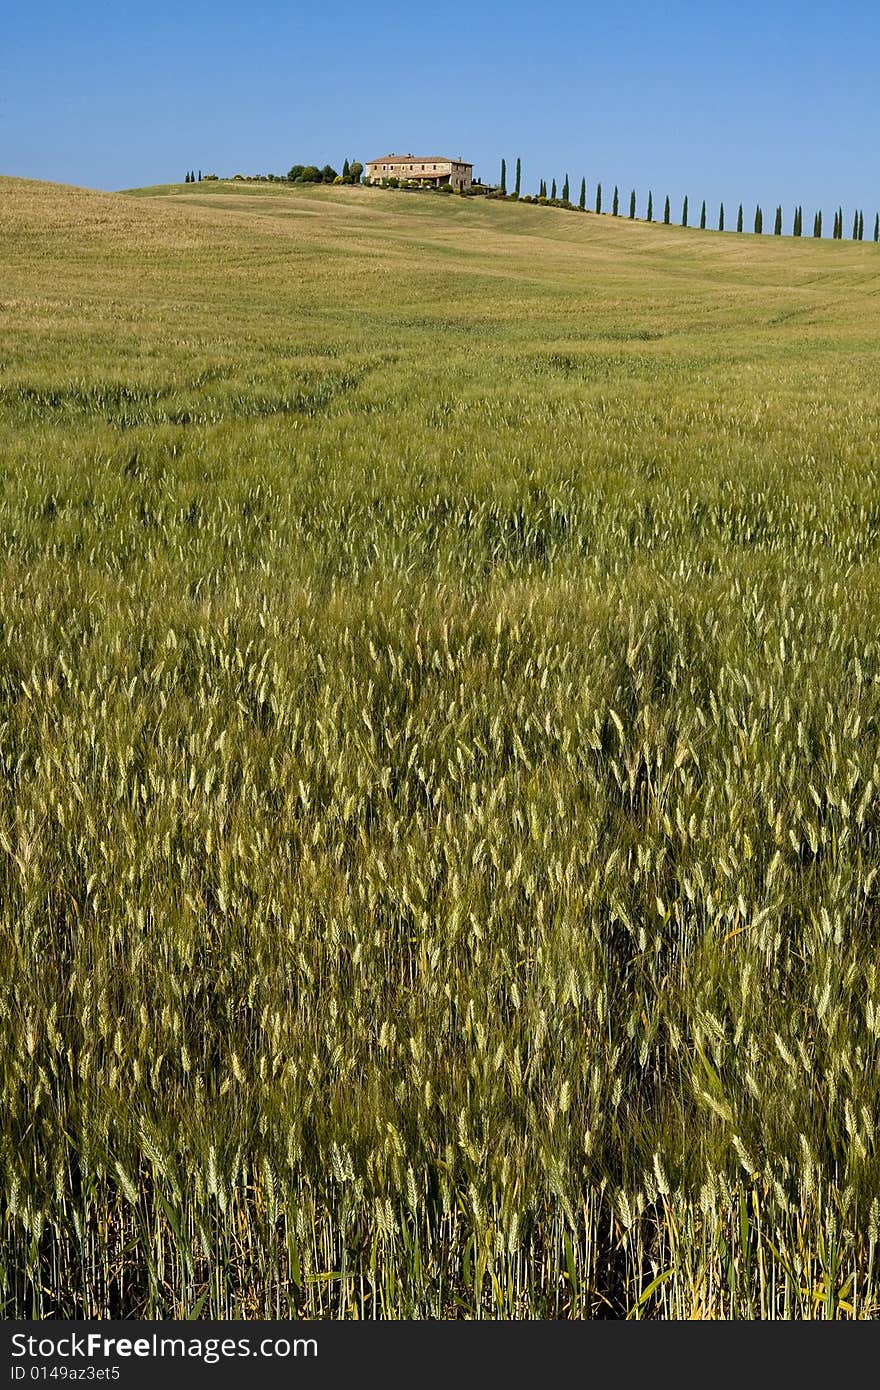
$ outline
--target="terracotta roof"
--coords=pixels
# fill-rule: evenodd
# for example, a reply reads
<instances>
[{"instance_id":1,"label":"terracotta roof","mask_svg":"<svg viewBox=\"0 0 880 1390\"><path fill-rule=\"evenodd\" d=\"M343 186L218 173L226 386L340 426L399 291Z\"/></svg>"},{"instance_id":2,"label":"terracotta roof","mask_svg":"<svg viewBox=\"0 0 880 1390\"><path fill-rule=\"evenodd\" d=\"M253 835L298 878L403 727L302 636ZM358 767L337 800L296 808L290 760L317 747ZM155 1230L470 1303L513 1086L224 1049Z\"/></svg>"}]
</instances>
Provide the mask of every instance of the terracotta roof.
<instances>
[{"instance_id":1,"label":"terracotta roof","mask_svg":"<svg viewBox=\"0 0 880 1390\"><path fill-rule=\"evenodd\" d=\"M367 161L368 166L384 163L414 163L421 164L442 163L459 164L468 167L474 167L463 160L453 160L446 156L414 156L410 154L391 154Z\"/></svg>"}]
</instances>

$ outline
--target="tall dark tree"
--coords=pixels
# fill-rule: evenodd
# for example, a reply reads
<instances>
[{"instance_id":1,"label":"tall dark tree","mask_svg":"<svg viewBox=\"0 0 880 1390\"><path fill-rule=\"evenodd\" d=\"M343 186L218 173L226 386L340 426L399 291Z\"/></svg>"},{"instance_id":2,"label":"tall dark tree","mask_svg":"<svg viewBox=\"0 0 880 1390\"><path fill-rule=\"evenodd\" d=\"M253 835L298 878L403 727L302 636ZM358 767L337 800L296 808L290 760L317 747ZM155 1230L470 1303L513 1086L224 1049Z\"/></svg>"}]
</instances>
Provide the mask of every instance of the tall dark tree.
<instances>
[{"instance_id":1,"label":"tall dark tree","mask_svg":"<svg viewBox=\"0 0 880 1390\"><path fill-rule=\"evenodd\" d=\"M566 171L562 191L562 197L563 201L568 202L570 201L570 195L569 178Z\"/></svg>"},{"instance_id":2,"label":"tall dark tree","mask_svg":"<svg viewBox=\"0 0 880 1390\"><path fill-rule=\"evenodd\" d=\"M774 235L781 236L783 228L783 219L782 206L777 205L774 224Z\"/></svg>"},{"instance_id":3,"label":"tall dark tree","mask_svg":"<svg viewBox=\"0 0 880 1390\"><path fill-rule=\"evenodd\" d=\"M793 220L792 236L799 238L802 233L802 211L799 205L795 208Z\"/></svg>"},{"instance_id":4,"label":"tall dark tree","mask_svg":"<svg viewBox=\"0 0 880 1390\"><path fill-rule=\"evenodd\" d=\"M613 193L612 206L612 215L616 218L619 214L619 191L617 185L615 185Z\"/></svg>"},{"instance_id":5,"label":"tall dark tree","mask_svg":"<svg viewBox=\"0 0 880 1390\"><path fill-rule=\"evenodd\" d=\"M646 219L648 223L653 223L653 202L652 191L649 190L647 209Z\"/></svg>"},{"instance_id":6,"label":"tall dark tree","mask_svg":"<svg viewBox=\"0 0 880 1390\"><path fill-rule=\"evenodd\" d=\"M636 216L636 191L633 189L630 196L630 207L629 214L630 220L635 220Z\"/></svg>"},{"instance_id":7,"label":"tall dark tree","mask_svg":"<svg viewBox=\"0 0 880 1390\"><path fill-rule=\"evenodd\" d=\"M185 177L185 183L188 184L190 180L190 175L189 171L187 171Z\"/></svg>"},{"instance_id":8,"label":"tall dark tree","mask_svg":"<svg viewBox=\"0 0 880 1390\"><path fill-rule=\"evenodd\" d=\"M545 180L541 180L539 186L539 196L547 198L547 186Z\"/></svg>"},{"instance_id":9,"label":"tall dark tree","mask_svg":"<svg viewBox=\"0 0 880 1390\"><path fill-rule=\"evenodd\" d=\"M686 194L683 201L682 214L682 219L681 223L682 227L687 228L688 226L688 197Z\"/></svg>"},{"instance_id":10,"label":"tall dark tree","mask_svg":"<svg viewBox=\"0 0 880 1390\"><path fill-rule=\"evenodd\" d=\"M551 192L551 198L555 200L557 196L557 187L555 177L552 181Z\"/></svg>"},{"instance_id":11,"label":"tall dark tree","mask_svg":"<svg viewBox=\"0 0 880 1390\"><path fill-rule=\"evenodd\" d=\"M839 207L838 212L838 239L843 240L843 212L842 207Z\"/></svg>"},{"instance_id":12,"label":"tall dark tree","mask_svg":"<svg viewBox=\"0 0 880 1390\"><path fill-rule=\"evenodd\" d=\"M501 159L500 182L500 190L502 194L506 194L506 162L504 158Z\"/></svg>"},{"instance_id":13,"label":"tall dark tree","mask_svg":"<svg viewBox=\"0 0 880 1390\"><path fill-rule=\"evenodd\" d=\"M595 207L596 214L601 214L602 206L602 186L600 181L597 185L597 189Z\"/></svg>"},{"instance_id":14,"label":"tall dark tree","mask_svg":"<svg viewBox=\"0 0 880 1390\"><path fill-rule=\"evenodd\" d=\"M719 213L718 230L722 233L725 229L725 222L724 205L722 200L720 206Z\"/></svg>"},{"instance_id":15,"label":"tall dark tree","mask_svg":"<svg viewBox=\"0 0 880 1390\"><path fill-rule=\"evenodd\" d=\"M664 208L664 216L663 220L665 225L670 225L671 214L670 199L668 193L666 196Z\"/></svg>"},{"instance_id":16,"label":"tall dark tree","mask_svg":"<svg viewBox=\"0 0 880 1390\"><path fill-rule=\"evenodd\" d=\"M858 240L858 210L854 214L852 240Z\"/></svg>"},{"instance_id":17,"label":"tall dark tree","mask_svg":"<svg viewBox=\"0 0 880 1390\"><path fill-rule=\"evenodd\" d=\"M515 175L515 192L518 198L521 191L521 161L520 157L517 157Z\"/></svg>"},{"instance_id":18,"label":"tall dark tree","mask_svg":"<svg viewBox=\"0 0 880 1390\"><path fill-rule=\"evenodd\" d=\"M763 233L763 213L759 204L756 208L754 223L754 232L759 235Z\"/></svg>"},{"instance_id":19,"label":"tall dark tree","mask_svg":"<svg viewBox=\"0 0 880 1390\"><path fill-rule=\"evenodd\" d=\"M822 213L820 209L815 215L814 220L814 229L813 234L814 238L822 238Z\"/></svg>"},{"instance_id":20,"label":"tall dark tree","mask_svg":"<svg viewBox=\"0 0 880 1390\"><path fill-rule=\"evenodd\" d=\"M743 207L741 202L738 209L737 224L736 229L738 233L742 233L744 228Z\"/></svg>"},{"instance_id":21,"label":"tall dark tree","mask_svg":"<svg viewBox=\"0 0 880 1390\"><path fill-rule=\"evenodd\" d=\"M342 171L342 179L347 182L350 177L350 166L348 158L345 158Z\"/></svg>"},{"instance_id":22,"label":"tall dark tree","mask_svg":"<svg viewBox=\"0 0 880 1390\"><path fill-rule=\"evenodd\" d=\"M880 213L875 215L874 236L874 242L876 243L880 242Z\"/></svg>"},{"instance_id":23,"label":"tall dark tree","mask_svg":"<svg viewBox=\"0 0 880 1390\"><path fill-rule=\"evenodd\" d=\"M859 213L858 236L858 240L862 241L864 237L864 215L861 209Z\"/></svg>"},{"instance_id":24,"label":"tall dark tree","mask_svg":"<svg viewBox=\"0 0 880 1390\"><path fill-rule=\"evenodd\" d=\"M704 198L701 206L700 229L705 231L707 223L707 213L706 202Z\"/></svg>"},{"instance_id":25,"label":"tall dark tree","mask_svg":"<svg viewBox=\"0 0 880 1390\"><path fill-rule=\"evenodd\" d=\"M199 170L198 175L198 181L201 182L202 180L202 172L203 171Z\"/></svg>"},{"instance_id":26,"label":"tall dark tree","mask_svg":"<svg viewBox=\"0 0 880 1390\"><path fill-rule=\"evenodd\" d=\"M581 210L586 210L586 181L584 176L582 179L580 190L579 201L578 205Z\"/></svg>"}]
</instances>

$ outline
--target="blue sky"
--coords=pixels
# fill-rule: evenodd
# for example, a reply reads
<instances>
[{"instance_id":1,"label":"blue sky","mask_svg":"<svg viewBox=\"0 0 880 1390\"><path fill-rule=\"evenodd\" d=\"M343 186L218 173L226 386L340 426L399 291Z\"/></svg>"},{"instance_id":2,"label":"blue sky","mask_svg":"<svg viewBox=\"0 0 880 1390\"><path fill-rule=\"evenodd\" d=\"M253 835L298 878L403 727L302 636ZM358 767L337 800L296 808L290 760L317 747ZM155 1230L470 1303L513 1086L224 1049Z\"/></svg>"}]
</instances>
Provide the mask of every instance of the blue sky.
<instances>
[{"instance_id":1,"label":"blue sky","mask_svg":"<svg viewBox=\"0 0 880 1390\"><path fill-rule=\"evenodd\" d=\"M523 160L523 192L568 172L574 189L586 175L591 200L600 179L609 198L614 183L638 190L640 211L650 186L657 207L669 192L675 216L687 192L694 217L704 196L713 210L723 197L729 217L741 199L750 218L757 200L767 208L801 202L810 225L814 207L863 206L870 219L879 203L877 67L880 44L880 7L875 0L764 0L658 0L595 4L590 0L548 0L544 3L438 0L433 5L327 0L306 3L157 0L140 4L119 0L11 0L7 0L0 44L0 172L110 189L182 179L188 167L225 174L286 171L294 161L341 164L346 155L364 160L392 150L463 155L487 182L497 179L500 157Z\"/></svg>"}]
</instances>

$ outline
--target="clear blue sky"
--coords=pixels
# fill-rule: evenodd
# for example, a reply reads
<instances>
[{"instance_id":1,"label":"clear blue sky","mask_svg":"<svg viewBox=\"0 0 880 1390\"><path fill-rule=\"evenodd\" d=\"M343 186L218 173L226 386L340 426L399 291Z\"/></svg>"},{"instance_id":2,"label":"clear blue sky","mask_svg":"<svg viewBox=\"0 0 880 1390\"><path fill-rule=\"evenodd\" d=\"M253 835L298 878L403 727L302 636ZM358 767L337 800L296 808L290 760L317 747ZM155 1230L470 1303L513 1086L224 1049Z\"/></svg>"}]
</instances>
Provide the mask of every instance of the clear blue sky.
<instances>
[{"instance_id":1,"label":"clear blue sky","mask_svg":"<svg viewBox=\"0 0 880 1390\"><path fill-rule=\"evenodd\" d=\"M543 4L509 0L437 0L433 6L354 0L251 0L142 0L8 0L0 40L0 172L108 189L181 180L189 167L224 174L286 171L294 161L340 164L346 156L363 160L392 150L463 155L485 181L497 180L500 157L523 160L523 192L569 173L574 191L585 174L591 200L596 184L638 189L640 211L649 186L658 207L668 191L676 216L688 192L693 218L705 196L713 209L723 197L730 217L741 199L750 215L757 200L767 208L801 202L808 221L815 207L862 206L871 219L880 202L878 159L880 4L873 0L605 0L548 0Z\"/></svg>"}]
</instances>

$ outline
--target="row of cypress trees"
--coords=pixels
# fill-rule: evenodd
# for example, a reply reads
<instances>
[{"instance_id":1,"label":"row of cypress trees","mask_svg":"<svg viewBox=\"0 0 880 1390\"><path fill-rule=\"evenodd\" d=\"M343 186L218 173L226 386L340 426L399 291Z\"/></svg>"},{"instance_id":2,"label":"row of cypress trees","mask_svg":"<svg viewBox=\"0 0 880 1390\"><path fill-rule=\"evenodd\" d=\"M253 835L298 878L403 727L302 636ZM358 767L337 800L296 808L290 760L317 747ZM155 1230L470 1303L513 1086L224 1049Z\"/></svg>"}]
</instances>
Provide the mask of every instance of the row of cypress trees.
<instances>
[{"instance_id":1,"label":"row of cypress trees","mask_svg":"<svg viewBox=\"0 0 880 1390\"><path fill-rule=\"evenodd\" d=\"M864 240L864 211L855 210L851 240ZM791 233L795 238L803 236L803 211L800 205L794 209ZM833 239L844 239L844 211L840 207L834 217ZM557 182L552 179L549 195L546 180L540 180L538 196L555 200L557 196ZM783 207L778 205L775 211L773 235L783 235ZM611 216L621 216L619 187L615 185L611 202ZM763 234L763 210L759 204L755 212L753 227L756 234ZM814 215L813 236L819 238L823 236L823 219L821 210ZM566 172L559 196L564 203L570 203L570 179ZM586 179L582 178L577 206L586 211L587 197ZM519 197L521 192L521 160L517 157L514 193ZM632 189L629 200L629 219L636 220L637 193ZM603 212L603 198L602 185L597 183L594 212ZM655 221L653 195L649 190L645 221ZM680 224L686 228L689 224L689 199L685 195ZM506 163L502 158L501 167L500 192L507 196ZM703 199L699 219L699 228L704 231L707 227L707 204ZM663 224L671 224L671 202L667 194L663 212ZM736 231L744 232L744 211L741 203L737 211ZM719 231L725 231L725 211L723 201L719 208L717 227ZM880 212L874 218L873 240L880 243Z\"/></svg>"}]
</instances>

